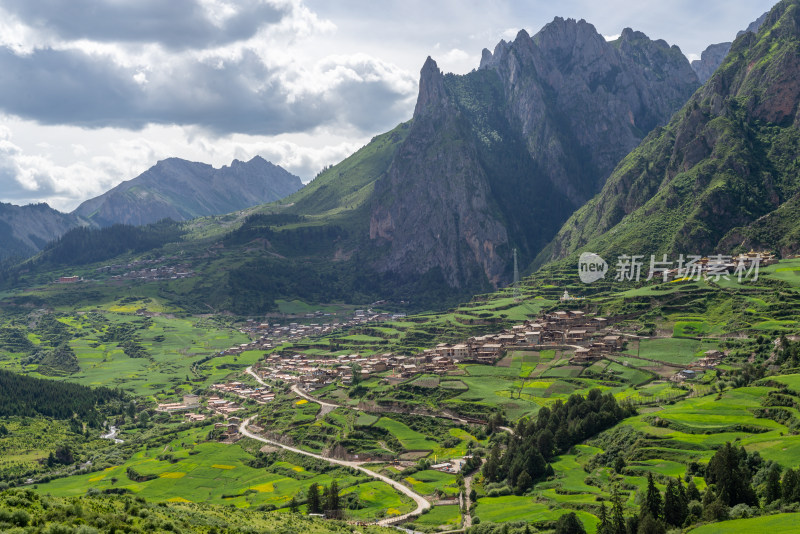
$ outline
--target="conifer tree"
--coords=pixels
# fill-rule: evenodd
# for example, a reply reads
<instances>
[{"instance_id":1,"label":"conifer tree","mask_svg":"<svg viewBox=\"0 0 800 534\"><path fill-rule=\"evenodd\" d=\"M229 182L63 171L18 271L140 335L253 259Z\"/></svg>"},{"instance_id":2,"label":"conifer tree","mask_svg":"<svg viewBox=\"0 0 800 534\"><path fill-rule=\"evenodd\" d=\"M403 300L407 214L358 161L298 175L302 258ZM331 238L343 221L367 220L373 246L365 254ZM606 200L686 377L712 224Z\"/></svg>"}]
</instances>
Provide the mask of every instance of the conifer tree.
<instances>
[{"instance_id":1,"label":"conifer tree","mask_svg":"<svg viewBox=\"0 0 800 534\"><path fill-rule=\"evenodd\" d=\"M769 504L781 498L780 468L777 464L773 464L770 469L768 476L766 485L765 498L766 503Z\"/></svg>"},{"instance_id":2,"label":"conifer tree","mask_svg":"<svg viewBox=\"0 0 800 534\"><path fill-rule=\"evenodd\" d=\"M322 512L320 498L319 487L317 483L312 483L309 487L307 499L307 507L308 513L318 514Z\"/></svg>"},{"instance_id":3,"label":"conifer tree","mask_svg":"<svg viewBox=\"0 0 800 534\"><path fill-rule=\"evenodd\" d=\"M327 489L326 510L334 514L338 514L341 510L340 498L338 484L336 480L333 480L330 485Z\"/></svg>"},{"instance_id":4,"label":"conifer tree","mask_svg":"<svg viewBox=\"0 0 800 534\"><path fill-rule=\"evenodd\" d=\"M626 534L626 525L621 495L620 495L618 487L615 486L612 492L612 522L613 532L616 534Z\"/></svg>"},{"instance_id":5,"label":"conifer tree","mask_svg":"<svg viewBox=\"0 0 800 534\"><path fill-rule=\"evenodd\" d=\"M656 488L653 477L652 472L648 472L648 483L645 501L645 506L642 514L643 516L648 512L655 520L660 519L662 510L662 499L659 490Z\"/></svg>"},{"instance_id":6,"label":"conifer tree","mask_svg":"<svg viewBox=\"0 0 800 534\"><path fill-rule=\"evenodd\" d=\"M686 492L688 501L700 501L702 497L694 482L693 478L688 484Z\"/></svg>"},{"instance_id":7,"label":"conifer tree","mask_svg":"<svg viewBox=\"0 0 800 534\"><path fill-rule=\"evenodd\" d=\"M600 523L599 523L597 531L598 534L613 534L613 530L608 518L605 503L601 503L599 514Z\"/></svg>"}]
</instances>

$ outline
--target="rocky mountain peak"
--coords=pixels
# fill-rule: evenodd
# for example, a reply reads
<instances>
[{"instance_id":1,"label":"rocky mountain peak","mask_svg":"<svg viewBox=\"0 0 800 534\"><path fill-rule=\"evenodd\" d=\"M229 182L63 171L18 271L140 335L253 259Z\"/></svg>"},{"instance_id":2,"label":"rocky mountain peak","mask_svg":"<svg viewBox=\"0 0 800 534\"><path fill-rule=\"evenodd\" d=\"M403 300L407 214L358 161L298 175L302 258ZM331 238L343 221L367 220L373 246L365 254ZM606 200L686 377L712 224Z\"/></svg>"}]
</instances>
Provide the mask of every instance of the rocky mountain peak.
<instances>
[{"instance_id":1,"label":"rocky mountain peak","mask_svg":"<svg viewBox=\"0 0 800 534\"><path fill-rule=\"evenodd\" d=\"M374 265L379 272L390 272L402 279L416 279L423 275L442 278L450 287L496 287L508 280L510 253L516 247L524 262L537 254L572 211L598 192L615 166L655 125L664 124L698 87L696 76L680 51L662 41L654 42L641 33L628 30L622 48L608 42L585 20L556 18L533 36L521 29L512 42L500 41L492 52L483 50L479 70L463 75L443 75L434 60L428 57L420 73L419 94L413 120L387 171L375 182L368 236L383 252Z\"/></svg>"},{"instance_id":2,"label":"rocky mountain peak","mask_svg":"<svg viewBox=\"0 0 800 534\"><path fill-rule=\"evenodd\" d=\"M428 56L420 72L419 92L414 114L415 118L426 114L447 104L447 97L444 85L444 77L437 64L430 56Z\"/></svg>"},{"instance_id":3,"label":"rocky mountain peak","mask_svg":"<svg viewBox=\"0 0 800 534\"><path fill-rule=\"evenodd\" d=\"M593 25L582 19L577 21L570 18L555 17L553 21L544 26L533 38L536 45L544 50L561 50L565 51L569 50L587 48L591 48L605 43L604 38L598 33Z\"/></svg>"},{"instance_id":4,"label":"rocky mountain peak","mask_svg":"<svg viewBox=\"0 0 800 534\"><path fill-rule=\"evenodd\" d=\"M675 253L690 250L728 254L735 249L778 250L783 254L795 254L798 250L800 187L795 166L800 128L800 82L796 74L800 69L800 0L783 0L772 9L757 34L746 32L734 41L727 58L666 126L653 133L620 164L597 196L572 216L543 254L562 259L583 249L604 255L635 251L639 254Z\"/></svg>"},{"instance_id":5,"label":"rocky mountain peak","mask_svg":"<svg viewBox=\"0 0 800 534\"><path fill-rule=\"evenodd\" d=\"M482 68L490 62L492 58L492 52L487 49L488 48L483 48L482 52L481 57L479 68Z\"/></svg>"}]
</instances>

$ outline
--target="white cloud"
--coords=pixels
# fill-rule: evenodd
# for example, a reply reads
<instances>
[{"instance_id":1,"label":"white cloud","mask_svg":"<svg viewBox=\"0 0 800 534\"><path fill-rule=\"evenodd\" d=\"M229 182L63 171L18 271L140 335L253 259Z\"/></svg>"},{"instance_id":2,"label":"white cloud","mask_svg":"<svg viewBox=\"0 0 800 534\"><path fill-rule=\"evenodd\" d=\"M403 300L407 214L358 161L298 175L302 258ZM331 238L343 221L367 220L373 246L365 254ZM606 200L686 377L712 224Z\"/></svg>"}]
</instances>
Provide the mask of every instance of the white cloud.
<instances>
[{"instance_id":1,"label":"white cloud","mask_svg":"<svg viewBox=\"0 0 800 534\"><path fill-rule=\"evenodd\" d=\"M513 41L516 37L519 32L522 28L507 28L500 33L500 38L506 41Z\"/></svg>"},{"instance_id":2,"label":"white cloud","mask_svg":"<svg viewBox=\"0 0 800 534\"><path fill-rule=\"evenodd\" d=\"M480 56L476 55L472 55L461 49L457 48L453 48L442 54L437 53L433 56L442 72L451 72L459 74L464 74L477 67L480 61Z\"/></svg>"},{"instance_id":3,"label":"white cloud","mask_svg":"<svg viewBox=\"0 0 800 534\"><path fill-rule=\"evenodd\" d=\"M295 134L275 136L255 136L240 134L216 136L197 128L172 126L149 126L139 133L109 128L87 132L75 127L52 127L47 130L53 139L85 136L88 147L81 143L71 143L62 151L48 140L40 140L36 134L42 132L42 128L29 121L6 117L4 121L23 134L14 139L11 126L0 125L0 188L6 201L21 204L45 201L58 210L70 211L85 199L99 195L123 181L136 177L163 158L174 157L210 163L217 167L230 164L233 159L245 161L259 155L308 181L325 166L337 163L368 142L369 137L354 137L328 130L310 134Z\"/></svg>"},{"instance_id":4,"label":"white cloud","mask_svg":"<svg viewBox=\"0 0 800 534\"><path fill-rule=\"evenodd\" d=\"M610 5L580 0L558 3L535 0L524 3L497 1L489 8L476 1L351 3L322 0L136 0L77 0L67 3L56 0L2 0L0 8L0 112L0 143L0 200L19 202L43 199L65 209L147 169L159 159L174 156L221 165L258 154L309 180L322 166L340 161L369 138L412 116L419 69L427 55L432 55L444 71L464 73L478 66L481 48L493 49L499 39L513 40L522 26L532 35L555 16L584 18L609 36L628 26L696 53L712 42L726 41L773 4L775 0L716 0L700 4L683 0L667 3L646 0L635 9L623 0L612 0ZM85 1L109 14L99 22L75 7ZM150 26L147 13L164 15Z\"/></svg>"},{"instance_id":5,"label":"white cloud","mask_svg":"<svg viewBox=\"0 0 800 534\"><path fill-rule=\"evenodd\" d=\"M621 34L615 34L613 35L603 35L603 38L607 41L614 41L620 38Z\"/></svg>"}]
</instances>

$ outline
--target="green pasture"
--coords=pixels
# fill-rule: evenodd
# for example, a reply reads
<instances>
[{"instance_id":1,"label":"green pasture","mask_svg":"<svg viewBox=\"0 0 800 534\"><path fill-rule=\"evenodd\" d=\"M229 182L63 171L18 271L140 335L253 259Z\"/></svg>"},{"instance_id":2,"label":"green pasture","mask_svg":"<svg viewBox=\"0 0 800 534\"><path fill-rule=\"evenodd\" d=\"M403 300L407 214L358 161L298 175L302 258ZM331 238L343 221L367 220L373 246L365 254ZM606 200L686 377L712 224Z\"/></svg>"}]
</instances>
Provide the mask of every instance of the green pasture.
<instances>
[{"instance_id":1,"label":"green pasture","mask_svg":"<svg viewBox=\"0 0 800 534\"><path fill-rule=\"evenodd\" d=\"M526 521L532 523L555 521L562 515L573 510L562 508L551 508L547 505L537 501L535 498L527 496L503 496L499 497L482 497L478 501L474 516L480 517L481 522L495 522ZM583 523L588 534L596 532L599 520L596 516L579 509L576 514Z\"/></svg>"},{"instance_id":2,"label":"green pasture","mask_svg":"<svg viewBox=\"0 0 800 534\"><path fill-rule=\"evenodd\" d=\"M444 527L448 530L452 530L458 528L461 523L461 512L458 505L443 505L432 507L428 512L415 519L413 523L421 527Z\"/></svg>"},{"instance_id":3,"label":"green pasture","mask_svg":"<svg viewBox=\"0 0 800 534\"><path fill-rule=\"evenodd\" d=\"M409 499L395 492L388 485L341 471L334 476L309 472L302 467L283 461L276 462L265 469L250 467L247 463L253 457L238 444L232 445L203 441L212 426L184 431L165 447L139 451L123 464L101 471L59 479L38 486L38 492L60 496L79 496L91 488L101 491L115 488L126 489L151 501L162 502L204 502L246 508L270 504L280 508L286 506L294 495L305 491L312 482L328 486L335 478L345 494L358 491L363 508L353 512L356 518L374 518L383 510L393 508L403 513L413 508ZM136 482L128 478L128 468L132 468L140 475L156 477L151 480Z\"/></svg>"},{"instance_id":4,"label":"green pasture","mask_svg":"<svg viewBox=\"0 0 800 534\"><path fill-rule=\"evenodd\" d=\"M439 447L438 443L430 440L425 435L415 431L403 423L387 417L381 417L373 426L385 429L397 438L406 450L433 450Z\"/></svg>"},{"instance_id":5,"label":"green pasture","mask_svg":"<svg viewBox=\"0 0 800 534\"><path fill-rule=\"evenodd\" d=\"M372 520L381 515L389 516L406 514L416 508L413 502L407 497L393 490L389 485L379 481L369 481L344 489L339 493L343 496L357 492L359 501L364 508L356 510L347 510L348 517L357 520Z\"/></svg>"},{"instance_id":6,"label":"green pasture","mask_svg":"<svg viewBox=\"0 0 800 534\"><path fill-rule=\"evenodd\" d=\"M698 340L682 338L660 338L656 339L644 339L639 342L633 341L629 342L626 353L630 355L657 361L680 365L686 365L694 361L703 354L701 350L710 350L715 347L704 344Z\"/></svg>"},{"instance_id":7,"label":"green pasture","mask_svg":"<svg viewBox=\"0 0 800 534\"><path fill-rule=\"evenodd\" d=\"M689 531L692 534L732 534L779 533L785 533L796 532L800 518L800 513L784 513L782 514L770 515L747 519L740 519L708 524L693 529Z\"/></svg>"},{"instance_id":8,"label":"green pasture","mask_svg":"<svg viewBox=\"0 0 800 534\"><path fill-rule=\"evenodd\" d=\"M793 390L800 391L800 374L791 374L787 375L782 375L769 377L768 381L772 381L784 384L789 388Z\"/></svg>"},{"instance_id":9,"label":"green pasture","mask_svg":"<svg viewBox=\"0 0 800 534\"><path fill-rule=\"evenodd\" d=\"M404 482L415 491L422 495L433 495L436 490L439 490L440 494L448 496L458 496L458 486L455 475L434 470L425 470L415 473L408 477L404 478Z\"/></svg>"},{"instance_id":10,"label":"green pasture","mask_svg":"<svg viewBox=\"0 0 800 534\"><path fill-rule=\"evenodd\" d=\"M151 318L152 324L145 329L135 330L141 346L149 356L132 358L125 354L121 345L113 341L104 341L103 336L112 325L134 324L142 319L129 312L99 311L105 325L94 323L84 315L74 314L57 319L70 328L73 334L69 344L77 357L80 371L65 377L58 378L93 386L119 387L137 394L148 394L196 379L206 386L256 362L264 353L260 351L252 351L236 356L216 357L197 368L198 361L235 345L250 341L248 337L231 328L225 328L211 321L195 318L181 318L170 316L158 316ZM17 371L25 371L40 377L35 365L22 369L18 359L6 354L0 357L4 367ZM39 339L35 335L28 338L38 344ZM141 303L135 303L130 306L137 310ZM121 306L105 306L112 309L125 308Z\"/></svg>"}]
</instances>

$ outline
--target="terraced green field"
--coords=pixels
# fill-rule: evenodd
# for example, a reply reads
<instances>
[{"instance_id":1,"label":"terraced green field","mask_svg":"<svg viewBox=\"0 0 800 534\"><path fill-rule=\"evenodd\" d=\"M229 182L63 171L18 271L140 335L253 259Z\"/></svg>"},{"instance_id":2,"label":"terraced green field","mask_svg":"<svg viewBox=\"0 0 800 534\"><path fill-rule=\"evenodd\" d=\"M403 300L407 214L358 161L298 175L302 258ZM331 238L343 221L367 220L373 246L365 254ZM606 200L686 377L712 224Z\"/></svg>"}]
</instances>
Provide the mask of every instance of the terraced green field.
<instances>
[{"instance_id":1,"label":"terraced green field","mask_svg":"<svg viewBox=\"0 0 800 534\"><path fill-rule=\"evenodd\" d=\"M441 495L454 496L458 496L458 486L455 475L434 470L423 470L405 478L404 482L421 495L433 495L437 489Z\"/></svg>"},{"instance_id":2,"label":"terraced green field","mask_svg":"<svg viewBox=\"0 0 800 534\"><path fill-rule=\"evenodd\" d=\"M800 374L791 374L787 375L784 375L772 377L768 380L778 382L784 384L791 389L798 391L800 391Z\"/></svg>"},{"instance_id":3,"label":"terraced green field","mask_svg":"<svg viewBox=\"0 0 800 534\"><path fill-rule=\"evenodd\" d=\"M357 491L362 508L350 511L353 518L373 519L382 513L404 513L414 508L410 499L395 492L386 484L341 470L334 475L313 473L300 466L284 461L277 462L264 469L250 467L247 462L254 458L237 444L229 445L213 442L202 442L212 426L184 431L164 448L143 450L121 465L97 472L55 480L38 486L38 492L61 496L83 495L90 487L100 491L114 488L126 489L149 500L159 502L202 502L246 508L264 505L285 507L294 496L305 491L313 482L328 486L335 478L342 489L342 495ZM129 477L128 468L145 477L154 476L152 480L137 482Z\"/></svg>"},{"instance_id":4,"label":"terraced green field","mask_svg":"<svg viewBox=\"0 0 800 534\"><path fill-rule=\"evenodd\" d=\"M680 365L686 365L696 360L699 356L700 348L705 346L700 341L692 339L674 338L664 338L660 339L645 339L641 341L641 346L637 348L637 342L633 342L629 343L626 352L628 354L652 360ZM709 350L713 347L708 347L703 350Z\"/></svg>"},{"instance_id":5,"label":"terraced green field","mask_svg":"<svg viewBox=\"0 0 800 534\"><path fill-rule=\"evenodd\" d=\"M195 371L199 372L204 385L222 379L236 369L243 369L263 356L263 351L253 351L241 355L216 358L202 365L202 369L194 369L200 360L233 346L249 341L248 337L235 330L207 320L158 316L149 319L151 325L136 330L141 346L149 357L131 357L125 354L120 343L103 339L110 327L135 326L142 320L132 313L141 306L153 306L140 301L129 305L107 305L108 311L92 310L93 316L78 312L59 317L59 321L71 329L72 337L69 343L77 358L80 371L61 378L92 386L120 387L138 394L150 394L161 389L167 389L186 382L187 378L199 378ZM19 356L0 352L0 365L10 370L18 371L41 377L35 364L23 366ZM41 342L35 335L31 340L37 345Z\"/></svg>"},{"instance_id":6,"label":"terraced green field","mask_svg":"<svg viewBox=\"0 0 800 534\"><path fill-rule=\"evenodd\" d=\"M749 451L758 450L764 459L773 460L785 466L792 466L792 461L800 451L800 440L795 436L786 436L791 433L786 426L768 419L754 417L752 410L761 406L761 401L771 389L763 387L747 387L725 392L719 400L713 395L688 399L654 412L625 420L621 424L662 439L669 439L666 443L671 445L660 453L668 458L685 464L692 460L706 461L713 453L713 449L727 442L736 440ZM686 444L683 448L675 445Z\"/></svg>"},{"instance_id":7,"label":"terraced green field","mask_svg":"<svg viewBox=\"0 0 800 534\"><path fill-rule=\"evenodd\" d=\"M438 443L430 440L424 435L413 430L403 423L387 417L383 417L373 425L387 430L397 438L406 450L433 450L439 447Z\"/></svg>"}]
</instances>

